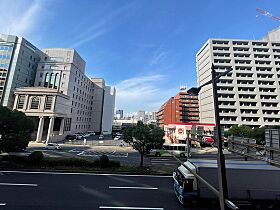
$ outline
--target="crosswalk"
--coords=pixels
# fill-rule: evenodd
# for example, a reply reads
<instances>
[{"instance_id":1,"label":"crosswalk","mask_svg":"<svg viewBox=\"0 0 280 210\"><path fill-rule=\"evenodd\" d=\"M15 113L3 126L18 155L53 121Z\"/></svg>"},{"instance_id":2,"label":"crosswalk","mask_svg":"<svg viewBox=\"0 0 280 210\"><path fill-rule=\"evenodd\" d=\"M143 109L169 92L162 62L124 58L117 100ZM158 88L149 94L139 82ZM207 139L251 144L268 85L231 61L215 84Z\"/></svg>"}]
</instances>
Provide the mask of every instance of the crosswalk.
<instances>
[{"instance_id":1,"label":"crosswalk","mask_svg":"<svg viewBox=\"0 0 280 210\"><path fill-rule=\"evenodd\" d=\"M128 157L128 153L123 152L109 151L83 151L79 153L77 153L78 156L93 157L105 155L109 157Z\"/></svg>"},{"instance_id":2,"label":"crosswalk","mask_svg":"<svg viewBox=\"0 0 280 210\"><path fill-rule=\"evenodd\" d=\"M177 167L181 164L179 162L172 157L151 157L150 160L152 165L157 166L167 166L171 167L172 166ZM186 158L180 158L181 161L186 161Z\"/></svg>"}]
</instances>

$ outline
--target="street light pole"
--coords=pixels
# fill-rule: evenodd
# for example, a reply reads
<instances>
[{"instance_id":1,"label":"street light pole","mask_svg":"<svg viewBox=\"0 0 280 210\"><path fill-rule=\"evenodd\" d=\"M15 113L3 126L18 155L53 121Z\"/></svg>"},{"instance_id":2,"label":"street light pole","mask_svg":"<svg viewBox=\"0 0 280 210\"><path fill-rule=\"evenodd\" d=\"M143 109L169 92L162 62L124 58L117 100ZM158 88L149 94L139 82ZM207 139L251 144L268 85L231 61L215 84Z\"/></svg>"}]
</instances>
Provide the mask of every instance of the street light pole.
<instances>
[{"instance_id":1,"label":"street light pole","mask_svg":"<svg viewBox=\"0 0 280 210\"><path fill-rule=\"evenodd\" d=\"M217 87L217 76L214 67L213 63L211 68L212 72L212 82L213 94L214 104L215 116L215 120L217 135L216 140L218 148L218 153L217 160L218 170L219 190L219 198L220 206L221 210L225 210L226 208L225 199L227 199L228 195L227 182L226 177L225 158L223 152L222 138L221 131L220 121L219 108L218 98Z\"/></svg>"}]
</instances>

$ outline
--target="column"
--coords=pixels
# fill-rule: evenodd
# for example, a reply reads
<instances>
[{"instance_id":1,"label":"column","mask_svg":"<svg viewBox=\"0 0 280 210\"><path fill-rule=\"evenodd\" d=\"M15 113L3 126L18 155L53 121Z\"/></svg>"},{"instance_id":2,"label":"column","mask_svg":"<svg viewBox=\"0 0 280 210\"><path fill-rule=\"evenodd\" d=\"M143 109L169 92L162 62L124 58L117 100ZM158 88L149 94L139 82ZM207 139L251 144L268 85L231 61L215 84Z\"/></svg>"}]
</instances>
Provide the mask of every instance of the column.
<instances>
[{"instance_id":1,"label":"column","mask_svg":"<svg viewBox=\"0 0 280 210\"><path fill-rule=\"evenodd\" d=\"M19 95L17 94L16 94L13 106L13 109L16 109L17 108L18 100Z\"/></svg>"},{"instance_id":2,"label":"column","mask_svg":"<svg viewBox=\"0 0 280 210\"><path fill-rule=\"evenodd\" d=\"M54 119L56 119L54 117L50 117L50 119L49 124L47 138L46 143L47 145L50 140L53 134Z\"/></svg>"},{"instance_id":3,"label":"column","mask_svg":"<svg viewBox=\"0 0 280 210\"><path fill-rule=\"evenodd\" d=\"M24 111L28 109L28 107L27 107L29 103L29 97L30 99L29 95L25 95L25 99L23 109Z\"/></svg>"},{"instance_id":4,"label":"column","mask_svg":"<svg viewBox=\"0 0 280 210\"><path fill-rule=\"evenodd\" d=\"M45 117L41 116L39 118L39 123L37 132L36 141L37 142L41 142L42 135L43 131L44 122L44 118Z\"/></svg>"},{"instance_id":5,"label":"column","mask_svg":"<svg viewBox=\"0 0 280 210\"><path fill-rule=\"evenodd\" d=\"M60 128L59 135L63 135L64 131L64 128L65 118L61 118Z\"/></svg>"}]
</instances>

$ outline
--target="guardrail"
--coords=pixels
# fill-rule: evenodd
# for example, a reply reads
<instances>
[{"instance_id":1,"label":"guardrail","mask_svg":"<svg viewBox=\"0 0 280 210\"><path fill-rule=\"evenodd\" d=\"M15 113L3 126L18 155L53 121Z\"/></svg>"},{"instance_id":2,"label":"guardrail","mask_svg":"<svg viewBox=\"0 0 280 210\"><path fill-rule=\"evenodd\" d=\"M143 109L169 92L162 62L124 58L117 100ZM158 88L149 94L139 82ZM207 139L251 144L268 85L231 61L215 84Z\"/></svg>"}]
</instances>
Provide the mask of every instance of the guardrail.
<instances>
[{"instance_id":1,"label":"guardrail","mask_svg":"<svg viewBox=\"0 0 280 210\"><path fill-rule=\"evenodd\" d=\"M237 153L243 156L245 156L245 160L248 157L259 160L261 160L280 166L280 150L275 148L256 144L256 142L254 139L235 137L229 137L228 140L228 149L229 151Z\"/></svg>"}]
</instances>

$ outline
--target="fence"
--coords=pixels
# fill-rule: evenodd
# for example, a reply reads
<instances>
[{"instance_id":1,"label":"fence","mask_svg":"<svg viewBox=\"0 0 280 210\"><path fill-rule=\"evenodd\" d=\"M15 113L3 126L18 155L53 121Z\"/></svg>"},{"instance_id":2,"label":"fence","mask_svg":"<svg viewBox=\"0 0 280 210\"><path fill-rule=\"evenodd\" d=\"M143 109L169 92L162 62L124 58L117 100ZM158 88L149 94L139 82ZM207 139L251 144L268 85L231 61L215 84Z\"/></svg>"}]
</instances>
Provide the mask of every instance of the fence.
<instances>
[{"instance_id":1,"label":"fence","mask_svg":"<svg viewBox=\"0 0 280 210\"><path fill-rule=\"evenodd\" d=\"M280 150L269 146L265 146L256 144L256 140L254 139L238 137L229 137L228 140L228 150L239 154L245 156L245 160L248 157L255 159L266 161L273 164L280 166Z\"/></svg>"}]
</instances>

